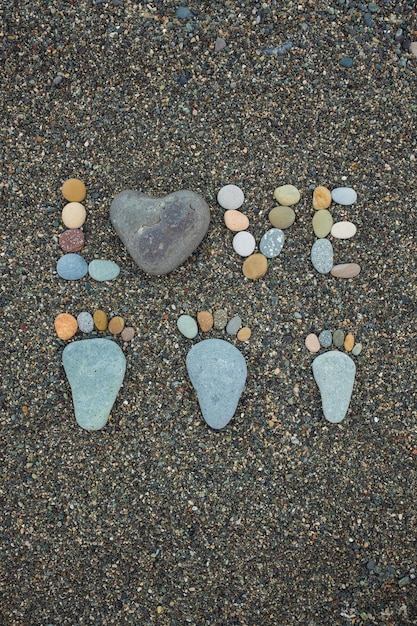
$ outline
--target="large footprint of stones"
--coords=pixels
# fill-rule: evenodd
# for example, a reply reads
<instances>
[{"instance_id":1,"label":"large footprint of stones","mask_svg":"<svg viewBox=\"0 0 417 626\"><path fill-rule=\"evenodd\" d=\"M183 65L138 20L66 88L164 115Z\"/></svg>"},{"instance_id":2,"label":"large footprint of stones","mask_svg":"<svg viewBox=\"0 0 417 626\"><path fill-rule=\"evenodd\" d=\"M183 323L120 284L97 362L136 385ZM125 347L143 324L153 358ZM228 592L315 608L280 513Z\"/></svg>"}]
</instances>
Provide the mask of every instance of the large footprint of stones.
<instances>
[{"instance_id":1,"label":"large footprint of stones","mask_svg":"<svg viewBox=\"0 0 417 626\"><path fill-rule=\"evenodd\" d=\"M324 416L330 423L339 423L344 419L348 411L354 386L356 371L356 366L352 358L339 350L333 350L328 352L324 352L316 356L312 364L313 375L320 391ZM362 344L355 344L353 335L349 334L345 337L343 331L338 330L332 335L330 331L326 330L321 332L318 336L312 333L306 337L305 344L310 353L316 354L323 348L330 348L332 344L339 348L344 346L345 350L357 356L362 350Z\"/></svg>"}]
</instances>

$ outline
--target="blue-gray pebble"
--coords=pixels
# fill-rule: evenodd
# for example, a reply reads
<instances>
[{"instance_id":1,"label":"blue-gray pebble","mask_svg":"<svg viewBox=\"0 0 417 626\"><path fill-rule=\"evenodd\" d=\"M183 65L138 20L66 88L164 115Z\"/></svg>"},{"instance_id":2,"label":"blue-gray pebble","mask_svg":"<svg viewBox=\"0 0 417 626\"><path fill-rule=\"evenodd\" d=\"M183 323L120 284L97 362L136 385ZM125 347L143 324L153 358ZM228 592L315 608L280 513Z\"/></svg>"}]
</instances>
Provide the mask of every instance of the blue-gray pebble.
<instances>
[{"instance_id":1,"label":"blue-gray pebble","mask_svg":"<svg viewBox=\"0 0 417 626\"><path fill-rule=\"evenodd\" d=\"M223 428L228 424L235 414L240 397L244 389L247 375L247 368L245 360L241 352L234 346L226 341L218 339L208 339L198 343L191 348L186 359L186 365L189 376L197 395L198 400L204 419L211 428L219 430Z\"/></svg>"},{"instance_id":2,"label":"blue-gray pebble","mask_svg":"<svg viewBox=\"0 0 417 626\"><path fill-rule=\"evenodd\" d=\"M241 316L236 315L227 323L226 328L226 333L227 333L231 335L236 335L242 326L242 321L240 317Z\"/></svg>"},{"instance_id":3,"label":"blue-gray pebble","mask_svg":"<svg viewBox=\"0 0 417 626\"><path fill-rule=\"evenodd\" d=\"M57 264L57 272L60 277L66 280L77 280L84 277L88 271L88 266L85 260L79 255L75 253L64 254L58 261Z\"/></svg>"},{"instance_id":4,"label":"blue-gray pebble","mask_svg":"<svg viewBox=\"0 0 417 626\"><path fill-rule=\"evenodd\" d=\"M332 334L330 330L324 330L322 331L321 331L318 337L320 343L323 348L329 348L332 344Z\"/></svg>"},{"instance_id":5,"label":"blue-gray pebble","mask_svg":"<svg viewBox=\"0 0 417 626\"><path fill-rule=\"evenodd\" d=\"M345 68L351 68L353 65L353 59L350 57L344 57L340 59L340 65Z\"/></svg>"},{"instance_id":6,"label":"blue-gray pebble","mask_svg":"<svg viewBox=\"0 0 417 626\"><path fill-rule=\"evenodd\" d=\"M189 339L194 339L198 334L198 327L197 323L195 319L189 315L184 314L179 317L177 321L177 325L178 329L182 335Z\"/></svg>"},{"instance_id":7,"label":"blue-gray pebble","mask_svg":"<svg viewBox=\"0 0 417 626\"><path fill-rule=\"evenodd\" d=\"M285 238L284 232L280 229L276 228L272 228L265 233L261 239L259 247L261 253L268 258L274 258L279 255L282 249L284 244Z\"/></svg>"},{"instance_id":8,"label":"blue-gray pebble","mask_svg":"<svg viewBox=\"0 0 417 626\"><path fill-rule=\"evenodd\" d=\"M333 248L331 242L327 239L319 239L312 244L311 253L311 261L314 267L319 273L326 274L330 272L333 267L334 263L333 261L334 257Z\"/></svg>"},{"instance_id":9,"label":"blue-gray pebble","mask_svg":"<svg viewBox=\"0 0 417 626\"><path fill-rule=\"evenodd\" d=\"M84 333L89 333L93 331L94 327L94 323L93 316L89 312L83 311L78 314L77 319L78 326L80 331Z\"/></svg>"},{"instance_id":10,"label":"blue-gray pebble","mask_svg":"<svg viewBox=\"0 0 417 626\"><path fill-rule=\"evenodd\" d=\"M323 413L325 417L329 422L338 423L344 419L348 410L355 380L356 367L354 361L346 354L336 350L321 354L315 358L312 364L313 374L320 391L322 402Z\"/></svg>"},{"instance_id":11,"label":"blue-gray pebble","mask_svg":"<svg viewBox=\"0 0 417 626\"><path fill-rule=\"evenodd\" d=\"M103 281L109 281L113 280L118 277L120 271L120 267L115 262L108 260L94 260L89 263L88 269L88 273L94 280L102 282Z\"/></svg>"},{"instance_id":12,"label":"blue-gray pebble","mask_svg":"<svg viewBox=\"0 0 417 626\"><path fill-rule=\"evenodd\" d=\"M193 17L193 13L191 11L188 7L181 6L177 8L176 13L176 17L179 19L188 19Z\"/></svg>"}]
</instances>

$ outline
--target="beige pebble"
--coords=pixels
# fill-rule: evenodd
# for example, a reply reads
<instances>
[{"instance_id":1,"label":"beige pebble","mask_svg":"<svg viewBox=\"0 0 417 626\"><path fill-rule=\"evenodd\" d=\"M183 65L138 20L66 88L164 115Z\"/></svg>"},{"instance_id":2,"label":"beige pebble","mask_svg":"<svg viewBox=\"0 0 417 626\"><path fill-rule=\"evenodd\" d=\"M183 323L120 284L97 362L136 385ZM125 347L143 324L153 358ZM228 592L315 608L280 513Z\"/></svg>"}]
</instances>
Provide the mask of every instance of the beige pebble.
<instances>
[{"instance_id":1,"label":"beige pebble","mask_svg":"<svg viewBox=\"0 0 417 626\"><path fill-rule=\"evenodd\" d=\"M334 224L331 229L331 235L338 239L348 239L352 237L356 234L357 230L356 225L349 221L341 221Z\"/></svg>"},{"instance_id":2,"label":"beige pebble","mask_svg":"<svg viewBox=\"0 0 417 626\"><path fill-rule=\"evenodd\" d=\"M213 315L208 311L202 311L197 314L197 321L202 332L208 332L212 329L214 322Z\"/></svg>"},{"instance_id":3,"label":"beige pebble","mask_svg":"<svg viewBox=\"0 0 417 626\"><path fill-rule=\"evenodd\" d=\"M323 210L319 210L314 214L312 222L314 232L317 238L325 238L331 231L333 223L333 218L331 214L328 210L324 209Z\"/></svg>"},{"instance_id":4,"label":"beige pebble","mask_svg":"<svg viewBox=\"0 0 417 626\"><path fill-rule=\"evenodd\" d=\"M81 202L85 199L86 195L86 187L84 183L80 179L72 178L65 181L61 189L62 194L64 198L70 202Z\"/></svg>"},{"instance_id":5,"label":"beige pebble","mask_svg":"<svg viewBox=\"0 0 417 626\"><path fill-rule=\"evenodd\" d=\"M313 208L316 210L327 209L330 205L332 200L331 191L323 186L319 186L314 189L313 194Z\"/></svg>"},{"instance_id":6,"label":"beige pebble","mask_svg":"<svg viewBox=\"0 0 417 626\"><path fill-rule=\"evenodd\" d=\"M107 328L108 324L108 320L107 316L105 312L101 310L96 310L93 315L93 318L94 324L99 331L105 331Z\"/></svg>"},{"instance_id":7,"label":"beige pebble","mask_svg":"<svg viewBox=\"0 0 417 626\"><path fill-rule=\"evenodd\" d=\"M274 197L280 205L285 206L291 206L299 201L300 197L300 192L294 185L288 184L276 188L274 191Z\"/></svg>"},{"instance_id":8,"label":"beige pebble","mask_svg":"<svg viewBox=\"0 0 417 626\"><path fill-rule=\"evenodd\" d=\"M251 329L248 327L243 327L238 331L237 335L237 339L240 341L248 341L251 336Z\"/></svg>"},{"instance_id":9,"label":"beige pebble","mask_svg":"<svg viewBox=\"0 0 417 626\"><path fill-rule=\"evenodd\" d=\"M354 336L351 334L347 334L344 340L344 349L348 352L352 351L355 342L354 340Z\"/></svg>"},{"instance_id":10,"label":"beige pebble","mask_svg":"<svg viewBox=\"0 0 417 626\"><path fill-rule=\"evenodd\" d=\"M63 207L62 214L62 220L66 227L70 229L80 228L84 223L86 219L86 211L83 205L78 202L70 202Z\"/></svg>"},{"instance_id":11,"label":"beige pebble","mask_svg":"<svg viewBox=\"0 0 417 626\"><path fill-rule=\"evenodd\" d=\"M344 264L339 264L334 266L330 272L333 276L341 278L352 278L356 276L360 273L361 269L359 265L355 263L348 263Z\"/></svg>"},{"instance_id":12,"label":"beige pebble","mask_svg":"<svg viewBox=\"0 0 417 626\"><path fill-rule=\"evenodd\" d=\"M77 319L70 314L66 313L61 313L55 318L54 325L56 333L60 339L64 340L68 340L76 334L78 327Z\"/></svg>"},{"instance_id":13,"label":"beige pebble","mask_svg":"<svg viewBox=\"0 0 417 626\"><path fill-rule=\"evenodd\" d=\"M127 342L132 340L135 335L135 331L133 327L127 326L129 327L124 327L121 333L121 338L122 336L123 341Z\"/></svg>"},{"instance_id":14,"label":"beige pebble","mask_svg":"<svg viewBox=\"0 0 417 626\"><path fill-rule=\"evenodd\" d=\"M415 57L417 57L417 41L414 41L410 43L410 50L411 54Z\"/></svg>"},{"instance_id":15,"label":"beige pebble","mask_svg":"<svg viewBox=\"0 0 417 626\"><path fill-rule=\"evenodd\" d=\"M305 339L305 345L308 350L312 353L317 353L320 349L320 343L318 338L316 334L314 333L310 333Z\"/></svg>"},{"instance_id":16,"label":"beige pebble","mask_svg":"<svg viewBox=\"0 0 417 626\"><path fill-rule=\"evenodd\" d=\"M124 328L125 322L123 318L119 316L114 316L116 317L111 318L108 324L108 330L109 330L111 334L116 335L120 334Z\"/></svg>"},{"instance_id":17,"label":"beige pebble","mask_svg":"<svg viewBox=\"0 0 417 626\"><path fill-rule=\"evenodd\" d=\"M250 279L256 280L260 278L266 274L268 268L268 264L267 259L263 254L259 253L255 253L246 258L243 264L242 268L244 275Z\"/></svg>"},{"instance_id":18,"label":"beige pebble","mask_svg":"<svg viewBox=\"0 0 417 626\"><path fill-rule=\"evenodd\" d=\"M224 214L224 220L226 227L230 230L234 232L238 232L246 230L249 226L249 220L246 215L241 212L237 210L226 210Z\"/></svg>"},{"instance_id":19,"label":"beige pebble","mask_svg":"<svg viewBox=\"0 0 417 626\"><path fill-rule=\"evenodd\" d=\"M269 219L272 225L275 227L283 230L289 227L294 223L295 219L295 214L294 210L290 207L286 206L275 206L269 213Z\"/></svg>"}]
</instances>

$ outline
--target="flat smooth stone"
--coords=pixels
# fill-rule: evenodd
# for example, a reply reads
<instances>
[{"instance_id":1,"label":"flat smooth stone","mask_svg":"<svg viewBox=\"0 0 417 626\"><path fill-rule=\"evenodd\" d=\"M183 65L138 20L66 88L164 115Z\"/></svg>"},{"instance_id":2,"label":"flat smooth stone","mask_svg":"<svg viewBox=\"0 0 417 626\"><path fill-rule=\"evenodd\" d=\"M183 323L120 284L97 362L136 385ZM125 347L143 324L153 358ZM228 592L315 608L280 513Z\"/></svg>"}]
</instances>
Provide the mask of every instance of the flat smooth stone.
<instances>
[{"instance_id":1,"label":"flat smooth stone","mask_svg":"<svg viewBox=\"0 0 417 626\"><path fill-rule=\"evenodd\" d=\"M359 265L355 263L348 263L344 264L339 264L334 266L331 271L331 275L341 278L352 278L356 276L360 273L361 269Z\"/></svg>"},{"instance_id":2,"label":"flat smooth stone","mask_svg":"<svg viewBox=\"0 0 417 626\"><path fill-rule=\"evenodd\" d=\"M333 223L333 218L331 214L328 210L324 209L323 210L319 210L314 214L312 222L313 228L315 235L319 238L323 238L327 236L331 231Z\"/></svg>"},{"instance_id":3,"label":"flat smooth stone","mask_svg":"<svg viewBox=\"0 0 417 626\"><path fill-rule=\"evenodd\" d=\"M70 253L62 256L58 261L56 266L58 275L62 278L66 280L77 280L84 277L88 271L88 266L85 260L79 255L75 253Z\"/></svg>"},{"instance_id":4,"label":"flat smooth stone","mask_svg":"<svg viewBox=\"0 0 417 626\"><path fill-rule=\"evenodd\" d=\"M233 238L232 245L236 253L243 257L247 257L251 255L255 249L256 245L255 239L253 235L247 231L241 231L236 234Z\"/></svg>"},{"instance_id":5,"label":"flat smooth stone","mask_svg":"<svg viewBox=\"0 0 417 626\"><path fill-rule=\"evenodd\" d=\"M104 331L107 329L108 325L108 319L107 315L104 311L100 310L96 310L93 315L93 319L95 327L100 331Z\"/></svg>"},{"instance_id":6,"label":"flat smooth stone","mask_svg":"<svg viewBox=\"0 0 417 626\"><path fill-rule=\"evenodd\" d=\"M84 246L84 233L79 229L70 229L66 230L59 235L59 244L64 253L69 253L81 251Z\"/></svg>"},{"instance_id":7,"label":"flat smooth stone","mask_svg":"<svg viewBox=\"0 0 417 626\"><path fill-rule=\"evenodd\" d=\"M208 339L199 342L192 347L186 358L186 366L192 384L196 392L202 414L206 422L211 428L219 430L223 428L228 424L235 414L240 397L244 389L247 375L247 368L245 360L242 354L237 348L227 341L216 339Z\"/></svg>"},{"instance_id":8,"label":"flat smooth stone","mask_svg":"<svg viewBox=\"0 0 417 626\"><path fill-rule=\"evenodd\" d=\"M254 280L258 279L262 277L266 274L268 268L268 264L267 259L263 254L257 253L251 255L245 259L242 268L243 274L248 278Z\"/></svg>"},{"instance_id":9,"label":"flat smooth stone","mask_svg":"<svg viewBox=\"0 0 417 626\"><path fill-rule=\"evenodd\" d=\"M259 246L260 252L268 258L274 258L278 256L282 250L285 240L285 236L282 230L277 228L272 228L265 232L261 239Z\"/></svg>"},{"instance_id":10,"label":"flat smooth stone","mask_svg":"<svg viewBox=\"0 0 417 626\"><path fill-rule=\"evenodd\" d=\"M312 201L314 210L319 210L326 209L330 206L332 199L331 191L327 188L323 186L317 186L313 192L313 197Z\"/></svg>"},{"instance_id":11,"label":"flat smooth stone","mask_svg":"<svg viewBox=\"0 0 417 626\"><path fill-rule=\"evenodd\" d=\"M341 205L347 205L345 206L352 205L357 199L357 195L356 191L352 188L348 187L340 187L332 190L331 194L333 201Z\"/></svg>"},{"instance_id":12,"label":"flat smooth stone","mask_svg":"<svg viewBox=\"0 0 417 626\"><path fill-rule=\"evenodd\" d=\"M86 187L84 183L79 179L75 178L71 178L66 180L62 186L61 191L64 198L70 202L81 202L85 199L86 195Z\"/></svg>"},{"instance_id":13,"label":"flat smooth stone","mask_svg":"<svg viewBox=\"0 0 417 626\"><path fill-rule=\"evenodd\" d=\"M313 374L320 391L324 416L330 423L340 423L344 418L348 410L352 394L356 371L356 367L354 361L346 354L336 350L332 350L324 353L316 357L312 364Z\"/></svg>"},{"instance_id":14,"label":"flat smooth stone","mask_svg":"<svg viewBox=\"0 0 417 626\"><path fill-rule=\"evenodd\" d=\"M83 311L78 314L77 319L78 327L82 333L89 333L93 331L94 327L94 323L93 316L89 312Z\"/></svg>"},{"instance_id":15,"label":"flat smooth stone","mask_svg":"<svg viewBox=\"0 0 417 626\"><path fill-rule=\"evenodd\" d=\"M285 206L291 206L298 202L300 198L300 192L294 185L288 184L276 188L274 191L274 197L280 205Z\"/></svg>"},{"instance_id":16,"label":"flat smooth stone","mask_svg":"<svg viewBox=\"0 0 417 626\"><path fill-rule=\"evenodd\" d=\"M114 316L109 320L108 327L109 332L113 335L119 335L122 331L124 329L125 323L124 319L120 316Z\"/></svg>"},{"instance_id":17,"label":"flat smooth stone","mask_svg":"<svg viewBox=\"0 0 417 626\"><path fill-rule=\"evenodd\" d=\"M305 339L305 345L309 352L313 353L317 353L320 349L320 343L318 338L316 334L314 333L310 333Z\"/></svg>"},{"instance_id":18,"label":"flat smooth stone","mask_svg":"<svg viewBox=\"0 0 417 626\"><path fill-rule=\"evenodd\" d=\"M332 343L332 334L330 330L325 330L321 331L318 337L320 344L323 348L327 348L331 347Z\"/></svg>"},{"instance_id":19,"label":"flat smooth stone","mask_svg":"<svg viewBox=\"0 0 417 626\"><path fill-rule=\"evenodd\" d=\"M319 273L326 274L330 272L333 267L333 248L331 242L327 239L318 239L313 245L311 249L311 261L314 267Z\"/></svg>"},{"instance_id":20,"label":"flat smooth stone","mask_svg":"<svg viewBox=\"0 0 417 626\"><path fill-rule=\"evenodd\" d=\"M351 333L347 334L344 340L344 348L346 351L347 352L351 352L355 344L355 342L353 334L349 334Z\"/></svg>"},{"instance_id":21,"label":"flat smooth stone","mask_svg":"<svg viewBox=\"0 0 417 626\"><path fill-rule=\"evenodd\" d=\"M206 201L198 194L189 190L176 191L162 198L153 197L144 193L126 189L115 197L110 207L110 218L117 233L135 262L145 272L152 275L161 275L168 274L182 264L188 258L201 242L208 229L210 221L210 210Z\"/></svg>"},{"instance_id":22,"label":"flat smooth stone","mask_svg":"<svg viewBox=\"0 0 417 626\"><path fill-rule=\"evenodd\" d=\"M201 331L204 332L208 332L212 329L214 322L213 315L208 311L200 311L197 315L197 321Z\"/></svg>"},{"instance_id":23,"label":"flat smooth stone","mask_svg":"<svg viewBox=\"0 0 417 626\"><path fill-rule=\"evenodd\" d=\"M123 341L127 342L132 340L135 335L135 331L133 327L129 326L127 327L125 326L122 331L121 334Z\"/></svg>"},{"instance_id":24,"label":"flat smooth stone","mask_svg":"<svg viewBox=\"0 0 417 626\"><path fill-rule=\"evenodd\" d=\"M246 215L237 210L232 209L225 211L224 216L224 221L227 228L233 232L238 232L246 230L249 226L249 220Z\"/></svg>"},{"instance_id":25,"label":"flat smooth stone","mask_svg":"<svg viewBox=\"0 0 417 626\"><path fill-rule=\"evenodd\" d=\"M334 346L340 348L343 346L344 342L345 335L343 330L341 329L337 329L333 334L333 342Z\"/></svg>"},{"instance_id":26,"label":"flat smooth stone","mask_svg":"<svg viewBox=\"0 0 417 626\"><path fill-rule=\"evenodd\" d=\"M189 339L194 339L198 334L198 327L197 323L195 319L189 315L183 314L178 318L177 323L177 327L181 334L185 337Z\"/></svg>"},{"instance_id":27,"label":"flat smooth stone","mask_svg":"<svg viewBox=\"0 0 417 626\"><path fill-rule=\"evenodd\" d=\"M71 388L76 422L83 428L90 431L99 430L105 426L123 381L126 368L126 360L122 350L114 341L102 338L95 338L73 342L65 347L62 357L63 366Z\"/></svg>"},{"instance_id":28,"label":"flat smooth stone","mask_svg":"<svg viewBox=\"0 0 417 626\"><path fill-rule=\"evenodd\" d=\"M331 232L332 236L338 239L348 239L352 237L356 234L357 230L356 225L349 221L340 221L332 225Z\"/></svg>"},{"instance_id":29,"label":"flat smooth stone","mask_svg":"<svg viewBox=\"0 0 417 626\"><path fill-rule=\"evenodd\" d=\"M77 333L78 327L77 320L70 314L66 313L62 313L55 317L54 324L55 330L58 337L63 340L67 340L73 337Z\"/></svg>"},{"instance_id":30,"label":"flat smooth stone","mask_svg":"<svg viewBox=\"0 0 417 626\"><path fill-rule=\"evenodd\" d=\"M217 195L217 200L220 206L226 210L230 210L237 209L241 207L244 201L244 194L241 188L233 184L229 184L222 187L219 191Z\"/></svg>"},{"instance_id":31,"label":"flat smooth stone","mask_svg":"<svg viewBox=\"0 0 417 626\"><path fill-rule=\"evenodd\" d=\"M235 315L228 323L226 326L226 333L232 335L237 335L238 331L241 329L242 325L242 321L240 317L241 316Z\"/></svg>"},{"instance_id":32,"label":"flat smooth stone","mask_svg":"<svg viewBox=\"0 0 417 626\"><path fill-rule=\"evenodd\" d=\"M269 219L272 225L273 226L282 230L288 228L294 223L295 219L295 214L294 210L290 207L286 206L275 206L269 213Z\"/></svg>"},{"instance_id":33,"label":"flat smooth stone","mask_svg":"<svg viewBox=\"0 0 417 626\"><path fill-rule=\"evenodd\" d=\"M84 223L86 219L86 212L85 208L81 203L77 202L71 202L66 204L62 210L62 220L65 226L70 229L80 228Z\"/></svg>"},{"instance_id":34,"label":"flat smooth stone","mask_svg":"<svg viewBox=\"0 0 417 626\"><path fill-rule=\"evenodd\" d=\"M357 356L362 352L363 347L362 343L356 343L352 350L352 355Z\"/></svg>"},{"instance_id":35,"label":"flat smooth stone","mask_svg":"<svg viewBox=\"0 0 417 626\"><path fill-rule=\"evenodd\" d=\"M112 261L108 260L94 260L90 262L88 268L88 272L91 277L95 280L100 282L113 280L118 277L120 270L119 265Z\"/></svg>"},{"instance_id":36,"label":"flat smooth stone","mask_svg":"<svg viewBox=\"0 0 417 626\"><path fill-rule=\"evenodd\" d=\"M250 328L245 326L240 329L237 334L237 339L242 342L247 341L250 339L252 333Z\"/></svg>"}]
</instances>

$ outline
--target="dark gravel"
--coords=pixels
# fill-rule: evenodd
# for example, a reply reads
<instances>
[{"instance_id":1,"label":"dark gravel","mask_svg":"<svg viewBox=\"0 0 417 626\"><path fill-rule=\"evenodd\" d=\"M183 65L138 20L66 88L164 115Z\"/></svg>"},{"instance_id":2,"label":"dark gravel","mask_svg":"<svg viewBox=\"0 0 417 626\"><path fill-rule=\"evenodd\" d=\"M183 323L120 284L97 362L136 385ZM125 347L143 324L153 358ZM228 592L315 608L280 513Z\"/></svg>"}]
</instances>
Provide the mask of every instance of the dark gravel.
<instances>
[{"instance_id":1,"label":"dark gravel","mask_svg":"<svg viewBox=\"0 0 417 626\"><path fill-rule=\"evenodd\" d=\"M416 61L409 44L417 39L415 3L410 0L259 2L197 2L187 5L193 17L178 19L175 2L6 0L1 8L2 115L1 234L1 324L2 369L0 394L1 492L0 624L5 626L142 625L405 625L417 624L416 547L416 335ZM54 336L53 321L58 312L94 311L98 307L136 327L137 336L125 349L129 368L110 421L103 431L88 434L76 425L61 361L63 343ZM167 277L149 277L137 270L111 227L108 216L111 199L126 187L161 196L181 187L203 194L212 209L212 225L202 245L182 267ZM180 314L221 307L241 317L254 331L249 343L241 346L250 375L236 417L222 433L211 432L203 421L184 364L191 343L178 335L175 321ZM283 251L259 282L245 280L215 199L218 189L228 182L242 186L247 199L244 207L258 241L267 228L275 186L294 183L303 194ZM346 420L336 427L324 421L304 342L306 334L339 327L355 334L365 347L357 362L356 391ZM359 228L355 239L336 244L335 260L360 262L363 271L355 280L341 281L315 273L309 262L312 233L311 185L349 185L358 191L358 201L347 214ZM122 266L120 278L107 286L87 279L68 284L57 277L62 182L76 175L88 185L85 259L110 258ZM227 47L214 53L216 38L224 38ZM354 60L349 70L339 64L344 56Z\"/></svg>"}]
</instances>

